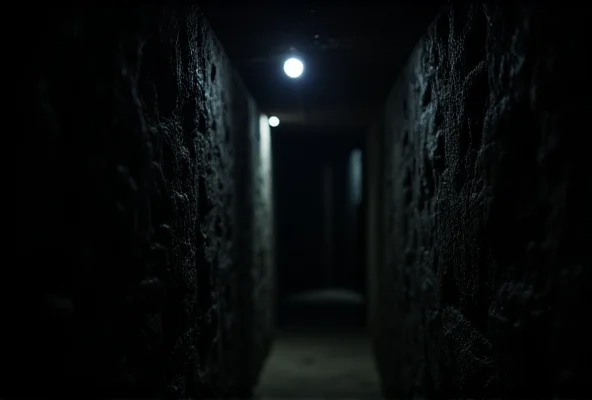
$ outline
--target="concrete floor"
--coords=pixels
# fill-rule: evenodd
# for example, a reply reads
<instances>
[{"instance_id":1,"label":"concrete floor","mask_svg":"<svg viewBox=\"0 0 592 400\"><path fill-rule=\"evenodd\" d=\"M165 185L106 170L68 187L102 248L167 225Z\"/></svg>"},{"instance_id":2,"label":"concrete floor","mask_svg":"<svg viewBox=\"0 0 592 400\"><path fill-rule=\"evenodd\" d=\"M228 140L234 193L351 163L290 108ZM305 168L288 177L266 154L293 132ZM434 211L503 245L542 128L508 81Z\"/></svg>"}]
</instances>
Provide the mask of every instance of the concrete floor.
<instances>
[{"instance_id":1,"label":"concrete floor","mask_svg":"<svg viewBox=\"0 0 592 400\"><path fill-rule=\"evenodd\" d=\"M326 325L322 327L291 327L278 335L259 380L259 384L255 391L255 399L262 400L303 399L352 399L376 400L381 398L380 382L376 369L369 339L362 329L349 329L343 326L335 327ZM316 300L310 303L311 308L319 305ZM326 316L331 320L331 315Z\"/></svg>"},{"instance_id":2,"label":"concrete floor","mask_svg":"<svg viewBox=\"0 0 592 400\"><path fill-rule=\"evenodd\" d=\"M371 352L370 343L365 335L357 333L301 332L283 334L276 341L262 373L255 395L256 399L267 400L296 399L381 399L380 384Z\"/></svg>"}]
</instances>

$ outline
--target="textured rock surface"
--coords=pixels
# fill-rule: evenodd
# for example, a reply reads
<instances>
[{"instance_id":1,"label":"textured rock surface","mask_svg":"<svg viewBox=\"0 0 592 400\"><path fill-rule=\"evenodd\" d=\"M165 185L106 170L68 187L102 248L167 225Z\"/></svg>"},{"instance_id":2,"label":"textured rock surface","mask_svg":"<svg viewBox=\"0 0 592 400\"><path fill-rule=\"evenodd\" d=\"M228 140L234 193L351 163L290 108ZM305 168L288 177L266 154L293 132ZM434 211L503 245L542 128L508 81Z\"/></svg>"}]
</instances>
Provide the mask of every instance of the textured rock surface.
<instances>
[{"instance_id":1,"label":"textured rock surface","mask_svg":"<svg viewBox=\"0 0 592 400\"><path fill-rule=\"evenodd\" d=\"M89 396L190 398L248 394L268 348L271 331L271 226L271 203L266 187L270 185L270 170L263 162L257 108L228 63L222 49L195 8L178 6L139 8L132 6L39 11L31 15L26 40L15 59L23 75L17 96L18 126L24 128L17 144L16 222L17 252L22 293L11 306L16 319L9 346L19 349L9 358L2 386L20 392L70 391Z\"/></svg>"},{"instance_id":2,"label":"textured rock surface","mask_svg":"<svg viewBox=\"0 0 592 400\"><path fill-rule=\"evenodd\" d=\"M370 282L379 288L375 302L380 306L372 321L376 334L377 356L388 396L535 396L590 397L591 325L589 319L592 272L589 253L591 184L586 161L590 83L589 10L515 5L511 10L502 10L492 3L472 7L454 5L437 19L412 55L386 105L383 137L375 130L368 148L383 149L382 162L369 166L384 176L382 181L383 193L372 204L382 207L377 216L384 236L383 252L370 259L379 278Z\"/></svg>"}]
</instances>

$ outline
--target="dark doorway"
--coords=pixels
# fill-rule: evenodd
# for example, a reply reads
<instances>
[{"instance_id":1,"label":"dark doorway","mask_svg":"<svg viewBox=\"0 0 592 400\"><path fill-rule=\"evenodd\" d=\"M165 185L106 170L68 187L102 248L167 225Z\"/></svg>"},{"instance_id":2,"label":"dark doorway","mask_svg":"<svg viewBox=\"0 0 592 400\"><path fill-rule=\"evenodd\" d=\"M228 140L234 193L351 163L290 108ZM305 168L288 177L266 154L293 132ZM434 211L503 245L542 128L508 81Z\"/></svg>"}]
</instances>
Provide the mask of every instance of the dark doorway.
<instances>
[{"instance_id":1,"label":"dark doorway","mask_svg":"<svg viewBox=\"0 0 592 400\"><path fill-rule=\"evenodd\" d=\"M361 200L361 160L363 151L357 137L349 134L335 135L302 133L295 130L276 129L273 134L274 182L276 193L278 305L278 321L280 328L293 325L363 326L365 319L365 284L362 251L360 247L363 225L360 220Z\"/></svg>"}]
</instances>

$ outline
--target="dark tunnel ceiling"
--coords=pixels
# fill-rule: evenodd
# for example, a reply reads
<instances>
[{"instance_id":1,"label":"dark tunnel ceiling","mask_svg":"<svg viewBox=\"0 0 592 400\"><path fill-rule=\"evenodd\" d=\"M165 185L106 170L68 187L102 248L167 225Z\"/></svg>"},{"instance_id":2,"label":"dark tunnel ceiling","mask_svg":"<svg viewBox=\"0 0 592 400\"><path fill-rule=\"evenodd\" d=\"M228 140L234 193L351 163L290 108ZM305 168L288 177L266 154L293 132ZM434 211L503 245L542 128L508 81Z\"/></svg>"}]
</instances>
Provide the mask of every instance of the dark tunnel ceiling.
<instances>
[{"instance_id":1,"label":"dark tunnel ceiling","mask_svg":"<svg viewBox=\"0 0 592 400\"><path fill-rule=\"evenodd\" d=\"M443 2L432 2L428 5L402 0L378 5L371 5L360 2L280 1L269 3L215 1L202 4L202 9L244 82L264 112L279 116L283 124L321 131L350 129L359 130L367 126L385 100L394 83L397 74L408 58L413 48L436 15ZM283 73L282 64L292 46L296 48L305 62L305 73L301 78L292 80Z\"/></svg>"}]
</instances>

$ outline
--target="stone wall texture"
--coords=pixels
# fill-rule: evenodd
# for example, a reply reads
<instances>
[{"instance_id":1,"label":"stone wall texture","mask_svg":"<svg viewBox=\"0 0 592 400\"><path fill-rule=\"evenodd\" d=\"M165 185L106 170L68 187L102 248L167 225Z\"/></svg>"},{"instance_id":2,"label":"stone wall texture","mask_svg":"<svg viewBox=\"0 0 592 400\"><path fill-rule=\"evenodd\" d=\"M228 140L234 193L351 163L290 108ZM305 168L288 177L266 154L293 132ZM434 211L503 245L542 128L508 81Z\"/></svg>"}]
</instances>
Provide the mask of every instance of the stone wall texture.
<instances>
[{"instance_id":1,"label":"stone wall texture","mask_svg":"<svg viewBox=\"0 0 592 400\"><path fill-rule=\"evenodd\" d=\"M212 398L249 395L271 340L273 288L272 208L270 194L271 172L260 133L260 118L255 104L230 65L224 52L195 6L177 5L140 7L131 2L123 6L50 8L43 6L27 13L27 34L20 37L13 59L19 70L14 129L20 129L16 146L16 212L17 294L11 307L8 345L13 349L4 360L3 392L76 394L81 398Z\"/></svg>"},{"instance_id":2,"label":"stone wall texture","mask_svg":"<svg viewBox=\"0 0 592 400\"><path fill-rule=\"evenodd\" d=\"M375 189L369 225L380 232L377 254L369 256L370 269L378 278L369 282L377 292L371 300L377 308L371 317L380 369L388 397L546 397L591 397L592 325L589 320L592 289L592 268L589 248L592 182L587 164L592 57L589 42L590 10L562 5L516 3L503 10L496 2L465 4L454 2L438 17L414 51L387 101L381 127L373 129L368 140L369 157L378 159L368 165L369 188Z\"/></svg>"}]
</instances>

